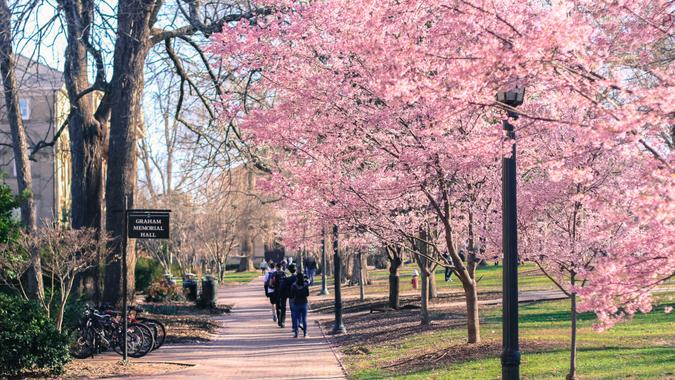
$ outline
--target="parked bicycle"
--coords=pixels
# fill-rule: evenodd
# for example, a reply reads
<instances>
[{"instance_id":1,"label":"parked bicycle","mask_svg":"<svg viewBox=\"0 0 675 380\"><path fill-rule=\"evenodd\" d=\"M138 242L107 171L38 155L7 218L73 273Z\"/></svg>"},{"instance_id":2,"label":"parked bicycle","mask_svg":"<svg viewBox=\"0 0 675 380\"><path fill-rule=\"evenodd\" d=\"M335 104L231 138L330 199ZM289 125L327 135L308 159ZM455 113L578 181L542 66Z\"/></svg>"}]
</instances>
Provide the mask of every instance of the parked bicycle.
<instances>
[{"instance_id":1,"label":"parked bicycle","mask_svg":"<svg viewBox=\"0 0 675 380\"><path fill-rule=\"evenodd\" d=\"M123 354L124 331L119 314L113 311L102 313L92 308L87 308L84 312L79 326L72 331L70 337L70 354L76 358L86 358L111 349L121 355ZM127 352L130 357L138 358L143 356L155 348L155 334L151 328L144 324L135 322L130 322L126 330L127 340Z\"/></svg>"},{"instance_id":2,"label":"parked bicycle","mask_svg":"<svg viewBox=\"0 0 675 380\"><path fill-rule=\"evenodd\" d=\"M133 313L129 313L129 323L139 323L143 324L147 326L152 330L154 337L155 342L153 350L156 350L164 344L166 336L166 328L159 320L138 316L144 312L143 308L137 307L130 307L129 310Z\"/></svg>"}]
</instances>

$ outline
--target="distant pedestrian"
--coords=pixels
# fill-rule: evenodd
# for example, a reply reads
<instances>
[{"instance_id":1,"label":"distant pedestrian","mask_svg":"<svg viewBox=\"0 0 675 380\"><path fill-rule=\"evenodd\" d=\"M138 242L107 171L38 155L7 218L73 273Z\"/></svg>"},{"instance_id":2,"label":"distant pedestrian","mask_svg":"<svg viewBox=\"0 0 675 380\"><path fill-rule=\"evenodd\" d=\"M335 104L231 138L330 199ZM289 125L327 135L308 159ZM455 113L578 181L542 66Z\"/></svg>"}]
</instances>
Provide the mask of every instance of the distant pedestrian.
<instances>
[{"instance_id":1,"label":"distant pedestrian","mask_svg":"<svg viewBox=\"0 0 675 380\"><path fill-rule=\"evenodd\" d=\"M443 254L443 258L446 260L447 266L445 266L445 282L452 282L452 281L451 277L453 272L454 264L452 257L446 252Z\"/></svg>"},{"instance_id":2,"label":"distant pedestrian","mask_svg":"<svg viewBox=\"0 0 675 380\"><path fill-rule=\"evenodd\" d=\"M418 269L414 269L412 273L411 286L412 284L413 289L418 289L418 283L419 274L417 270Z\"/></svg>"},{"instance_id":3,"label":"distant pedestrian","mask_svg":"<svg viewBox=\"0 0 675 380\"><path fill-rule=\"evenodd\" d=\"M269 271L265 274L263 279L264 283L265 294L268 298L272 306L273 321L276 322L277 320L276 304L275 303L274 292L275 290L271 283L276 271L274 263L270 263L270 267Z\"/></svg>"},{"instance_id":4,"label":"distant pedestrian","mask_svg":"<svg viewBox=\"0 0 675 380\"><path fill-rule=\"evenodd\" d=\"M305 258L305 264L304 262L305 270L306 270L310 286L314 284L314 280L317 270L317 263L314 257L312 256L308 256L310 257Z\"/></svg>"},{"instance_id":5,"label":"distant pedestrian","mask_svg":"<svg viewBox=\"0 0 675 380\"><path fill-rule=\"evenodd\" d=\"M260 262L259 268L261 269L263 276L269 270L269 266L265 259L262 259L261 264Z\"/></svg>"},{"instance_id":6,"label":"distant pedestrian","mask_svg":"<svg viewBox=\"0 0 675 380\"><path fill-rule=\"evenodd\" d=\"M307 323L308 305L308 300L309 292L308 285L303 274L302 273L298 273L296 281L291 288L292 308L294 308L293 314L295 318L293 325L293 334L296 339L298 336L298 328L302 328L304 337L308 337Z\"/></svg>"}]
</instances>

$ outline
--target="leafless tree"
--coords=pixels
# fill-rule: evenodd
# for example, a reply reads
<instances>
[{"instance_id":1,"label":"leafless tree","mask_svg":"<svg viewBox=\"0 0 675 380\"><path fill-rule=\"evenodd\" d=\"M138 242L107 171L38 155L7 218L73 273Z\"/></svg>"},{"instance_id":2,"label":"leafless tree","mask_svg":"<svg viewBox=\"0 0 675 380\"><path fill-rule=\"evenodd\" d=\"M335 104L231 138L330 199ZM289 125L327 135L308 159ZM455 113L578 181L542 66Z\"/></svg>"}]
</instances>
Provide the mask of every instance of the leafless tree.
<instances>
[{"instance_id":1,"label":"leafless tree","mask_svg":"<svg viewBox=\"0 0 675 380\"><path fill-rule=\"evenodd\" d=\"M0 0L0 73L2 77L7 117L11 131L19 194L22 198L21 203L21 220L28 232L34 231L37 226L35 205L32 193L32 176L29 158L27 135L20 115L18 96L18 88L15 73L15 58L12 45L12 13L6 0ZM28 284L28 293L32 298L43 299L44 295L40 258L37 252L33 252L31 256L31 262L26 272L26 276Z\"/></svg>"},{"instance_id":2,"label":"leafless tree","mask_svg":"<svg viewBox=\"0 0 675 380\"><path fill-rule=\"evenodd\" d=\"M45 225L29 233L22 232L16 241L11 243L0 246L0 279L6 285L16 290L18 294L27 299L29 295L25 292L20 277L30 266L31 261L30 252L38 252L49 288L48 296L38 300L48 316L53 309L57 311L54 319L57 330L61 331L65 309L77 275L96 263L96 259L100 250L105 250L105 239L101 239L96 231L90 228L76 230L69 227L52 223L43 223Z\"/></svg>"}]
</instances>

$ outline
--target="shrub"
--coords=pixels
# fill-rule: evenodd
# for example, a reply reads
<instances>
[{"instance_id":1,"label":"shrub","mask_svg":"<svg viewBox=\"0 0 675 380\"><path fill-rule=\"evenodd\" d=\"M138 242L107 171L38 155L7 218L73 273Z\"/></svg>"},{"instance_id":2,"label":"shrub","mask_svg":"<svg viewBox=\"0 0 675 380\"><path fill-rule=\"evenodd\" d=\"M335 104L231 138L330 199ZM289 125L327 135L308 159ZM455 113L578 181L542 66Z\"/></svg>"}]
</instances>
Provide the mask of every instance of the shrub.
<instances>
[{"instance_id":1,"label":"shrub","mask_svg":"<svg viewBox=\"0 0 675 380\"><path fill-rule=\"evenodd\" d=\"M65 365L70 359L68 351L68 340L66 335L57 331L53 323L40 306L31 301L27 301L17 297L0 293L0 376L17 376L21 371L44 370L55 376L62 373Z\"/></svg>"},{"instance_id":2,"label":"shrub","mask_svg":"<svg viewBox=\"0 0 675 380\"><path fill-rule=\"evenodd\" d=\"M138 259L135 270L135 288L144 291L151 285L153 281L157 281L163 277L164 270L157 260L143 257Z\"/></svg>"},{"instance_id":3,"label":"shrub","mask_svg":"<svg viewBox=\"0 0 675 380\"><path fill-rule=\"evenodd\" d=\"M181 301L185 299L182 292L182 288L178 284L170 285L163 280L153 282L147 287L145 301L153 302Z\"/></svg>"}]
</instances>

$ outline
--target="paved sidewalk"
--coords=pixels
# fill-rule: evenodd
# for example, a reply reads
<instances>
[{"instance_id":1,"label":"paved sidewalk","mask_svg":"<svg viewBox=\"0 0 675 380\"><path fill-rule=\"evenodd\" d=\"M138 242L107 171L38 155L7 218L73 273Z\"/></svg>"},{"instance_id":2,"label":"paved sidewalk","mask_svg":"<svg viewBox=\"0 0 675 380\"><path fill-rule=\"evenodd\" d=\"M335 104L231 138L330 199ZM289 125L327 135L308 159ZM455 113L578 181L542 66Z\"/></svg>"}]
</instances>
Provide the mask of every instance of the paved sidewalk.
<instances>
[{"instance_id":1,"label":"paved sidewalk","mask_svg":"<svg viewBox=\"0 0 675 380\"><path fill-rule=\"evenodd\" d=\"M219 292L220 303L234 305L232 313L221 317L224 327L219 330L215 340L207 343L183 345L168 345L136 361L163 361L196 364L196 367L172 374L148 377L154 379L238 379L345 379L344 374L333 352L310 314L309 319L309 338L293 338L290 327L280 329L272 320L271 306L264 296L260 278L244 285L222 287ZM290 326L290 309L286 324Z\"/></svg>"}]
</instances>

